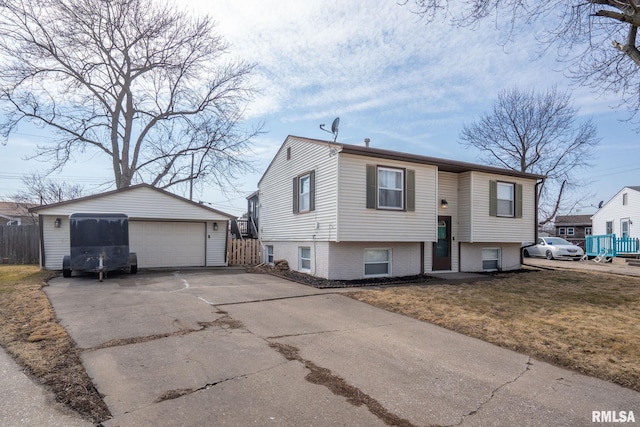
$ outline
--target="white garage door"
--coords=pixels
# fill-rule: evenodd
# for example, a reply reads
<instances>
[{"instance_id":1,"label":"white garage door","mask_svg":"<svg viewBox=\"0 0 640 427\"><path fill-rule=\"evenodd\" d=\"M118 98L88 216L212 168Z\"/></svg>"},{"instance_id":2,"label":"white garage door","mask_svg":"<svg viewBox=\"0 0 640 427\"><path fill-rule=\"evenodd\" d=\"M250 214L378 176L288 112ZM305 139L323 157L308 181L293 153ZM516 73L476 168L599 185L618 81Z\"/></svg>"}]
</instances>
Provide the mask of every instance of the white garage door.
<instances>
[{"instance_id":1,"label":"white garage door","mask_svg":"<svg viewBox=\"0 0 640 427\"><path fill-rule=\"evenodd\" d=\"M137 252L138 268L205 266L205 241L206 227L205 223L181 222L137 221L129 221L130 243L130 252Z\"/></svg>"}]
</instances>

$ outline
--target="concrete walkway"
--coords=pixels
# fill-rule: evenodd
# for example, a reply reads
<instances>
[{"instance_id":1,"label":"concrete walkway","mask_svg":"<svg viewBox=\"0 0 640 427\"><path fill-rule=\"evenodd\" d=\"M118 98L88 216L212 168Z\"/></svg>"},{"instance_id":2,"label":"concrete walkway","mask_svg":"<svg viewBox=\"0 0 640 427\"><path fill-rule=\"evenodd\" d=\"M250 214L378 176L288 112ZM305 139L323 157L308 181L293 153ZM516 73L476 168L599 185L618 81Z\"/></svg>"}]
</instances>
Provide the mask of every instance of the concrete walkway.
<instances>
[{"instance_id":1,"label":"concrete walkway","mask_svg":"<svg viewBox=\"0 0 640 427\"><path fill-rule=\"evenodd\" d=\"M504 426L592 426L592 411L632 411L640 419L640 394L617 385L580 375L433 325L375 308L334 292L323 291L270 276L217 272L179 272L163 274L124 275L101 283L89 278L54 279L46 290L63 325L82 349L82 361L113 415L104 426L247 426L330 426L423 425Z\"/></svg>"},{"instance_id":2,"label":"concrete walkway","mask_svg":"<svg viewBox=\"0 0 640 427\"><path fill-rule=\"evenodd\" d=\"M10 356L0 347L0 425L7 427L24 427L28 426L39 427L43 426L54 427L76 427L91 426L92 424L80 419L77 415L61 404L56 403L52 394L28 377Z\"/></svg>"}]
</instances>

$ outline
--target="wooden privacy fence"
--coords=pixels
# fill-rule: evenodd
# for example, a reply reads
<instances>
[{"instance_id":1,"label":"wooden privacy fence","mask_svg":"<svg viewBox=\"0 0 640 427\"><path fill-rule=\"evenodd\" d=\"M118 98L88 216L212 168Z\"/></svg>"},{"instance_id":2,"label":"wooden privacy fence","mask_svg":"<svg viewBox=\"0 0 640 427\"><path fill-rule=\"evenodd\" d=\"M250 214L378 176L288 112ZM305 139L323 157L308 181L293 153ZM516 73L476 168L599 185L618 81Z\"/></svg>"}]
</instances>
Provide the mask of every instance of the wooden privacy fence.
<instances>
[{"instance_id":1,"label":"wooden privacy fence","mask_svg":"<svg viewBox=\"0 0 640 427\"><path fill-rule=\"evenodd\" d=\"M261 247L259 239L229 239L228 248L228 265L256 265L262 263L261 254Z\"/></svg>"},{"instance_id":2,"label":"wooden privacy fence","mask_svg":"<svg viewBox=\"0 0 640 427\"><path fill-rule=\"evenodd\" d=\"M19 264L39 264L39 230L37 225L8 226L2 225L0 228L0 263Z\"/></svg>"}]
</instances>

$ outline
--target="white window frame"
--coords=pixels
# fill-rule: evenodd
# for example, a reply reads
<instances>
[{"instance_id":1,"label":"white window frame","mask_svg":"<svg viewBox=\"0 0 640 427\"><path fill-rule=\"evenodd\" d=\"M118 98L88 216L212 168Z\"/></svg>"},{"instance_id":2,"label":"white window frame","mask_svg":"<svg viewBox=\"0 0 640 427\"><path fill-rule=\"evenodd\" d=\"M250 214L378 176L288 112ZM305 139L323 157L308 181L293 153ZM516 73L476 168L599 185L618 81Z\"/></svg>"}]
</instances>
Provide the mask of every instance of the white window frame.
<instances>
[{"instance_id":1,"label":"white window frame","mask_svg":"<svg viewBox=\"0 0 640 427\"><path fill-rule=\"evenodd\" d=\"M271 265L274 264L274 249L273 245L266 245L265 248L266 258L266 262Z\"/></svg>"},{"instance_id":2,"label":"white window frame","mask_svg":"<svg viewBox=\"0 0 640 427\"><path fill-rule=\"evenodd\" d=\"M365 248L363 256L363 272L364 276L368 278L377 277L388 277L392 275L392 248ZM386 251L388 255L387 257L387 261L367 261L367 251ZM367 274L367 265L380 265L385 263L387 266L387 272L385 273Z\"/></svg>"},{"instance_id":3,"label":"white window frame","mask_svg":"<svg viewBox=\"0 0 640 427\"><path fill-rule=\"evenodd\" d=\"M404 186L405 174L405 170L400 168L382 167L379 166L377 169L377 209L404 210L405 198L405 190ZM381 187L380 172L383 171L401 174L400 175L400 188L394 187ZM400 192L400 206L384 205L381 204L382 197L381 196L381 191Z\"/></svg>"},{"instance_id":4,"label":"white window frame","mask_svg":"<svg viewBox=\"0 0 640 427\"><path fill-rule=\"evenodd\" d=\"M501 248L497 247L489 247L485 248L482 248L482 271L499 271L501 267ZM485 268L485 261L490 261L496 263L496 268ZM487 251L496 251L497 257L491 256L492 257L487 256ZM490 254L493 255L495 254Z\"/></svg>"},{"instance_id":5,"label":"white window frame","mask_svg":"<svg viewBox=\"0 0 640 427\"><path fill-rule=\"evenodd\" d=\"M585 236L591 236L592 234L592 227L585 227Z\"/></svg>"},{"instance_id":6,"label":"white window frame","mask_svg":"<svg viewBox=\"0 0 640 427\"><path fill-rule=\"evenodd\" d=\"M310 207L311 183L311 175L312 174L308 173L299 177L298 178L298 212L310 212ZM304 188L303 181L307 180L307 190L308 191L304 192Z\"/></svg>"},{"instance_id":7,"label":"white window frame","mask_svg":"<svg viewBox=\"0 0 640 427\"><path fill-rule=\"evenodd\" d=\"M566 235L566 228L564 227L560 227L558 230L558 234L559 236L563 236Z\"/></svg>"},{"instance_id":8,"label":"white window frame","mask_svg":"<svg viewBox=\"0 0 640 427\"><path fill-rule=\"evenodd\" d=\"M575 236L575 228L573 227L567 227L567 236Z\"/></svg>"},{"instance_id":9,"label":"white window frame","mask_svg":"<svg viewBox=\"0 0 640 427\"><path fill-rule=\"evenodd\" d=\"M612 221L606 221L605 224L605 233L608 234L613 234L614 230L613 225L614 227L614 222Z\"/></svg>"},{"instance_id":10,"label":"white window frame","mask_svg":"<svg viewBox=\"0 0 640 427\"><path fill-rule=\"evenodd\" d=\"M629 238L630 236L631 222L630 218L622 218L620 221L620 237L625 238ZM626 232L625 229L625 224L626 226Z\"/></svg>"},{"instance_id":11,"label":"white window frame","mask_svg":"<svg viewBox=\"0 0 640 427\"><path fill-rule=\"evenodd\" d=\"M301 246L299 247L298 248L298 271L305 272L310 272L311 270L311 247ZM309 253L309 257L307 258L303 256L303 251L307 249ZM303 265L306 260L308 263L308 268L303 266Z\"/></svg>"},{"instance_id":12,"label":"white window frame","mask_svg":"<svg viewBox=\"0 0 640 427\"><path fill-rule=\"evenodd\" d=\"M622 198L622 202L623 206L629 205L628 204L628 193L623 193Z\"/></svg>"},{"instance_id":13,"label":"white window frame","mask_svg":"<svg viewBox=\"0 0 640 427\"><path fill-rule=\"evenodd\" d=\"M497 182L496 201L496 215L499 217L515 217L515 199L516 187L514 183L501 182L499 181ZM500 187L505 188L510 188L511 195L510 199L500 198ZM501 202L509 202L510 207L509 212L504 212L502 209Z\"/></svg>"}]
</instances>

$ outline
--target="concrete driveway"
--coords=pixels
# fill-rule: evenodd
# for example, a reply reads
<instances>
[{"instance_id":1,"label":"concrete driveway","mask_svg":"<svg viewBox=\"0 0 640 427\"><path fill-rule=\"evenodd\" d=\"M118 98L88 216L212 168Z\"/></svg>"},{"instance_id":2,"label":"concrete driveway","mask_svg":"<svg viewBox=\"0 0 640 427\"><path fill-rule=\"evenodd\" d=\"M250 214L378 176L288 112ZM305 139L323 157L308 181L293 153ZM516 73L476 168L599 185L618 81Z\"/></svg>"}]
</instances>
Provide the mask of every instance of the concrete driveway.
<instances>
[{"instance_id":1,"label":"concrete driveway","mask_svg":"<svg viewBox=\"0 0 640 427\"><path fill-rule=\"evenodd\" d=\"M247 425L272 426L479 425L592 426L592 411L633 411L640 422L640 394L618 386L558 368L472 338L363 304L331 290L322 291L266 275L255 275L229 269L121 275L101 283L90 277L52 280L46 290L60 320L82 350L82 361L114 417L105 426L243 426Z\"/></svg>"}]
</instances>

